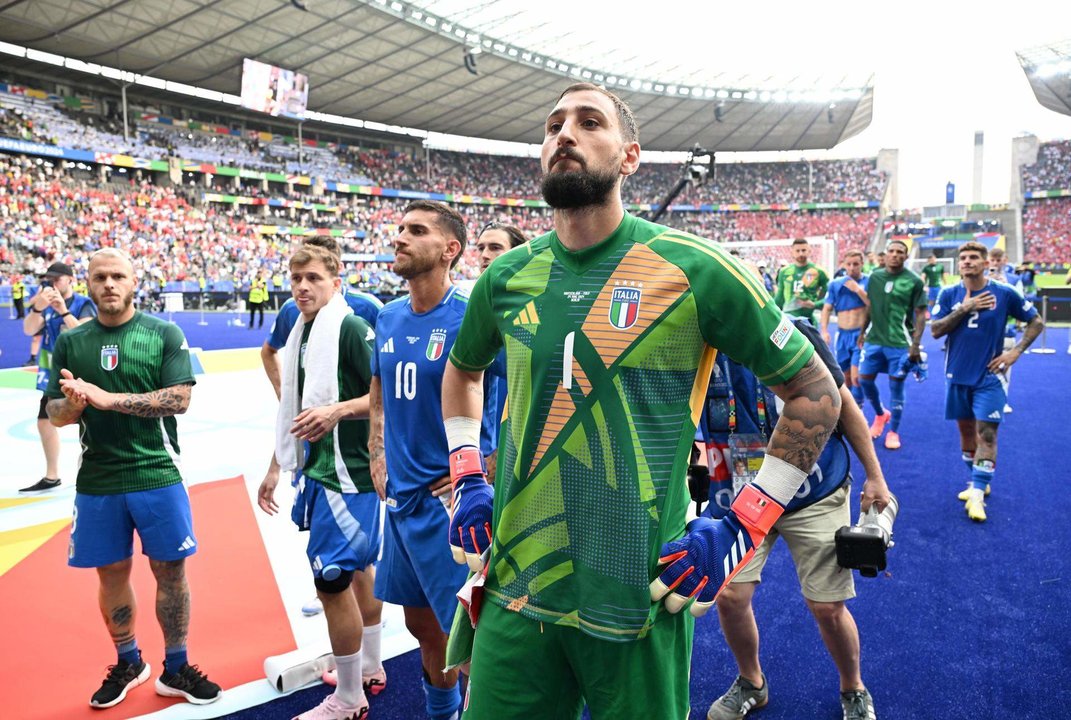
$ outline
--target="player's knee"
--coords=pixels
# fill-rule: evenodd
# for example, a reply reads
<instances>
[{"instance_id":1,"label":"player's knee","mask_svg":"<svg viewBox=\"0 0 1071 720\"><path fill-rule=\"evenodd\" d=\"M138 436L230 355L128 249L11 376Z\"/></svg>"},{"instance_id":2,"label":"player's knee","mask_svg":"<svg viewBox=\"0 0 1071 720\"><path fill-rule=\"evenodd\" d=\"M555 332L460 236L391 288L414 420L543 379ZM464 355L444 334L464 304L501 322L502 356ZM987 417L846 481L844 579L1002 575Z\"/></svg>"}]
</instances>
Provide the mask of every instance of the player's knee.
<instances>
[{"instance_id":1,"label":"player's knee","mask_svg":"<svg viewBox=\"0 0 1071 720\"><path fill-rule=\"evenodd\" d=\"M746 587L741 583L735 583L729 582L718 596L716 606L723 615L735 615L747 609L750 603L752 593L751 588Z\"/></svg>"},{"instance_id":2,"label":"player's knee","mask_svg":"<svg viewBox=\"0 0 1071 720\"><path fill-rule=\"evenodd\" d=\"M833 602L821 602L808 600L807 603L817 622L823 626L832 626L840 623L847 612L847 607L843 601Z\"/></svg>"},{"instance_id":3,"label":"player's knee","mask_svg":"<svg viewBox=\"0 0 1071 720\"><path fill-rule=\"evenodd\" d=\"M314 583L317 590L326 594L338 594L343 592L349 590L351 584L354 576L354 571L341 569L336 566L331 566L324 571L321 575L314 578Z\"/></svg>"},{"instance_id":4,"label":"player's knee","mask_svg":"<svg viewBox=\"0 0 1071 720\"><path fill-rule=\"evenodd\" d=\"M98 576L103 584L107 584L117 582L124 582L129 578L132 567L132 558L127 558L114 563L97 568Z\"/></svg>"}]
</instances>

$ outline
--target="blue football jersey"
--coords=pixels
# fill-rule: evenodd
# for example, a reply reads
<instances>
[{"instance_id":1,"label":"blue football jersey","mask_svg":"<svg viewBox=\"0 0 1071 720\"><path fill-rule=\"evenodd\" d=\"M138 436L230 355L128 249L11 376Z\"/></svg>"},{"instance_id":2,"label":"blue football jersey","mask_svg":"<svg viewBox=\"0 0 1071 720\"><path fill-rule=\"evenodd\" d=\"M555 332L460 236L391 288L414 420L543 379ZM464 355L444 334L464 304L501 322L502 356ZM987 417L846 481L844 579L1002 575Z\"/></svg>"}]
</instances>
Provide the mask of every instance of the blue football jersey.
<instances>
[{"instance_id":1,"label":"blue football jersey","mask_svg":"<svg viewBox=\"0 0 1071 720\"><path fill-rule=\"evenodd\" d=\"M267 342L269 346L277 350L285 346L287 339L299 316L300 312L294 300L291 298L286 300L280 309L272 326ZM376 325L379 312L383 308L383 303L373 295L353 290L346 290L343 294L344 298L354 314L363 319L374 329Z\"/></svg>"},{"instance_id":2,"label":"blue football jersey","mask_svg":"<svg viewBox=\"0 0 1071 720\"><path fill-rule=\"evenodd\" d=\"M846 275L832 281L829 285L824 303L831 305L836 312L857 309L865 306L864 301L854 292L846 288L845 284L850 277ZM863 275L857 282L864 290L868 288L869 275Z\"/></svg>"},{"instance_id":3,"label":"blue football jersey","mask_svg":"<svg viewBox=\"0 0 1071 720\"><path fill-rule=\"evenodd\" d=\"M1009 317L1028 323L1038 314L1034 306L1010 285L990 280L979 293L989 291L996 297L995 308L973 312L961 321L947 336L947 347L945 365L946 378L953 384L976 386L980 384L989 372L986 365L1003 350L1004 332ZM938 320L946 316L962 303L966 296L966 288L961 284L942 288L932 312L933 319Z\"/></svg>"},{"instance_id":4,"label":"blue football jersey","mask_svg":"<svg viewBox=\"0 0 1071 720\"><path fill-rule=\"evenodd\" d=\"M51 354L55 347L56 342L61 332L65 331L66 324L63 318L49 305L42 312L44 325L41 332L42 338L38 359L38 371L36 381L36 388L44 392L49 384L51 369ZM94 302L88 297L74 292L66 301L67 309L76 319L80 320L97 316L97 308Z\"/></svg>"},{"instance_id":5,"label":"blue football jersey","mask_svg":"<svg viewBox=\"0 0 1071 720\"><path fill-rule=\"evenodd\" d=\"M449 451L442 417L441 388L445 367L467 306L468 295L453 286L437 306L425 313L415 313L408 297L389 302L381 311L376 329L376 347L372 362L372 374L380 379L385 423L384 434L388 479L387 485L388 507L397 512L407 512L414 508L429 484L449 474ZM483 421L481 431L481 453L486 456L497 448L498 419L497 380L491 373L485 373Z\"/></svg>"}]
</instances>

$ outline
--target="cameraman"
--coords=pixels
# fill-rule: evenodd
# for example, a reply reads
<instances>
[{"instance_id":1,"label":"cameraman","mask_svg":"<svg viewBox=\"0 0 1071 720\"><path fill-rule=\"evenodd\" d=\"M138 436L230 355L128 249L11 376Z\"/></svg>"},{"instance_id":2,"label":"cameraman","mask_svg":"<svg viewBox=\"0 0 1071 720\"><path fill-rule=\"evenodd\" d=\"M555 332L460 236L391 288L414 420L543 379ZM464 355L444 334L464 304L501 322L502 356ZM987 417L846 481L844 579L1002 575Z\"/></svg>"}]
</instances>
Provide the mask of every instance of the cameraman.
<instances>
[{"instance_id":1,"label":"cameraman","mask_svg":"<svg viewBox=\"0 0 1071 720\"><path fill-rule=\"evenodd\" d=\"M858 629L844 602L855 595L853 573L838 566L834 538L837 529L850 523L850 462L845 441L850 444L867 472L860 503L863 513L874 503L881 511L889 501L889 492L876 456L866 420L844 384L843 373L817 330L803 319L793 319L798 329L809 339L834 378L842 396L840 422L803 486L747 565L722 592L716 604L723 633L740 671L729 690L710 706L708 720L738 719L768 702L768 686L759 661L759 636L751 601L769 553L779 536L784 537L795 563L802 592L840 676L841 701L845 720L867 720L874 717L873 701L861 679ZM750 458L740 457L749 447L761 447L777 420L774 396L746 369L719 353L703 414L704 440L717 451L731 456L735 447L737 457L714 458L709 504L703 514L714 518L724 513L733 499L732 481L745 482Z\"/></svg>"},{"instance_id":2,"label":"cameraman","mask_svg":"<svg viewBox=\"0 0 1071 720\"><path fill-rule=\"evenodd\" d=\"M43 392L48 387L51 362L51 354L60 333L89 320L97 315L96 305L89 298L73 291L74 274L71 267L61 262L55 262L49 266L42 280L39 291L34 296L23 322L23 331L27 336L43 335L38 358L38 368L36 387ZM46 458L46 471L44 477L32 485L18 490L22 494L38 494L57 488L61 483L58 469L60 444L57 428L49 422L45 409L47 398L42 394L38 415L37 426Z\"/></svg>"}]
</instances>

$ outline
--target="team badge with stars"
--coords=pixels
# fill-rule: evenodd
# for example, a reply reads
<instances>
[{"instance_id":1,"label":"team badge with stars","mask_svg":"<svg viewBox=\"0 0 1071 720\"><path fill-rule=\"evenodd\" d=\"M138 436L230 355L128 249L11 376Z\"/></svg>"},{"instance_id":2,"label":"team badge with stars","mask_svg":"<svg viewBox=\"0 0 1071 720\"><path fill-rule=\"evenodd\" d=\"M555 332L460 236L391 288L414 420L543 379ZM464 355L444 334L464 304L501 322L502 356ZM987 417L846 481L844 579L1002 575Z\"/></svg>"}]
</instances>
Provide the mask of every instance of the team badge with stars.
<instances>
[{"instance_id":1,"label":"team badge with stars","mask_svg":"<svg viewBox=\"0 0 1071 720\"><path fill-rule=\"evenodd\" d=\"M106 371L111 372L117 368L119 361L119 349L118 345L106 345L101 347L100 358L101 367Z\"/></svg>"},{"instance_id":2,"label":"team badge with stars","mask_svg":"<svg viewBox=\"0 0 1071 720\"><path fill-rule=\"evenodd\" d=\"M434 329L429 338L429 342L426 349L426 358L432 361L435 361L441 358L446 341L446 333L445 329Z\"/></svg>"},{"instance_id":3,"label":"team badge with stars","mask_svg":"<svg viewBox=\"0 0 1071 720\"><path fill-rule=\"evenodd\" d=\"M638 318L642 292L638 287L618 287L613 290L609 309L609 321L613 327L623 330L631 328L636 322Z\"/></svg>"}]
</instances>

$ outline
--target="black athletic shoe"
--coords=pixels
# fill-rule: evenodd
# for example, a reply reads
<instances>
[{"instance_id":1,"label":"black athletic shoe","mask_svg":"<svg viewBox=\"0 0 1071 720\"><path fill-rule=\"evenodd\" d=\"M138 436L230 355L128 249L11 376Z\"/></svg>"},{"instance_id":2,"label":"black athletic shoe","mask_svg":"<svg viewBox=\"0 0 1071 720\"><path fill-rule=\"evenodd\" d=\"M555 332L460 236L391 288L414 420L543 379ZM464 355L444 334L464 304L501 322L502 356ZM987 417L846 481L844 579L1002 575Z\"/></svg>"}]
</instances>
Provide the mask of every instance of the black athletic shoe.
<instances>
[{"instance_id":1,"label":"black athletic shoe","mask_svg":"<svg viewBox=\"0 0 1071 720\"><path fill-rule=\"evenodd\" d=\"M128 691L146 681L150 675L150 665L142 661L135 665L121 659L117 664L108 666L108 674L100 688L91 698L90 705L95 708L106 708L114 706L124 700Z\"/></svg>"},{"instance_id":2,"label":"black athletic shoe","mask_svg":"<svg viewBox=\"0 0 1071 720\"><path fill-rule=\"evenodd\" d=\"M222 696L223 692L219 685L212 682L200 671L198 667L187 663L176 673L169 673L165 670L155 684L155 689L158 695L169 697L183 697L189 702L195 704L208 704L216 701Z\"/></svg>"},{"instance_id":3,"label":"black athletic shoe","mask_svg":"<svg viewBox=\"0 0 1071 720\"><path fill-rule=\"evenodd\" d=\"M32 485L18 490L19 494L37 494L49 491L59 487L62 481L59 479L51 479L43 477L39 481Z\"/></svg>"}]
</instances>

